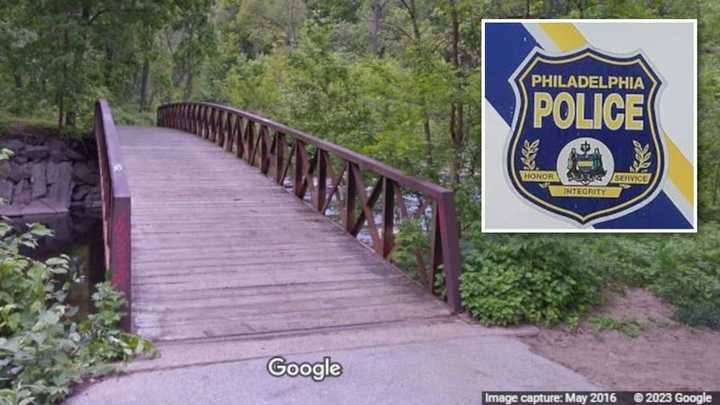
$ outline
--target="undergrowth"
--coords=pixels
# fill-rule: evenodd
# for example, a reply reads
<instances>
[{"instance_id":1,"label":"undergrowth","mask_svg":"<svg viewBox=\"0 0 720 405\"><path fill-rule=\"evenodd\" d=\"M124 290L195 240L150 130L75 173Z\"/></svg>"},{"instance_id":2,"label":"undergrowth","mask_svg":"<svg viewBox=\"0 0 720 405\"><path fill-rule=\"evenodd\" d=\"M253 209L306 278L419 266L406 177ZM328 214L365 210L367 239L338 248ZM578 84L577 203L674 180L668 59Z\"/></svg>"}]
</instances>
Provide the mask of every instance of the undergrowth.
<instances>
[{"instance_id":1,"label":"undergrowth","mask_svg":"<svg viewBox=\"0 0 720 405\"><path fill-rule=\"evenodd\" d=\"M16 114L0 108L0 136L13 133L32 134L46 134L68 139L78 139L92 136L91 130L92 124L92 115L83 116L81 120L74 126L66 126L59 130L55 117L47 111L41 111L30 113ZM138 112L136 108L119 105L111 105L114 122L118 125L155 126L156 116L156 111L148 111Z\"/></svg>"},{"instance_id":2,"label":"undergrowth","mask_svg":"<svg viewBox=\"0 0 720 405\"><path fill-rule=\"evenodd\" d=\"M113 289L109 283L98 284L92 298L96 311L83 320L76 316L78 309L65 303L72 284L79 281L69 265L69 257L63 255L43 261L36 260L21 253L21 248L35 249L38 245L38 238L52 237L53 232L41 224L29 224L27 232L19 232L9 225L5 217L0 222L0 405L19 404L50 404L58 402L67 396L75 385L88 378L113 372L116 368L110 363L119 360L126 361L137 355L152 355L154 351L152 344L143 338L123 332L117 327L127 305L122 293ZM12 152L4 148L0 153L0 161L9 158Z\"/></svg>"},{"instance_id":3,"label":"undergrowth","mask_svg":"<svg viewBox=\"0 0 720 405\"><path fill-rule=\"evenodd\" d=\"M466 308L472 316L486 324L507 325L529 322L548 324L563 322L573 325L591 307L599 302L601 289L621 290L628 286L647 288L673 306L675 319L691 326L720 329L720 225L716 222L706 222L696 235L681 234L677 235L491 235L474 232L465 235L463 246L464 269L461 278L461 294Z\"/></svg>"},{"instance_id":4,"label":"undergrowth","mask_svg":"<svg viewBox=\"0 0 720 405\"><path fill-rule=\"evenodd\" d=\"M470 249L466 249L464 257L464 271L461 277L461 294L465 306L470 314L483 323L497 325L510 325L522 322L551 323L562 321L575 314L584 312L596 302L601 279L593 267L581 253L579 241L569 237L545 236L522 237L507 235L488 235L477 239Z\"/></svg>"},{"instance_id":5,"label":"undergrowth","mask_svg":"<svg viewBox=\"0 0 720 405\"><path fill-rule=\"evenodd\" d=\"M590 319L591 331L596 334L604 331L613 330L620 332L630 337L639 337L645 327L645 325L641 322L634 319L617 319L605 316L598 316Z\"/></svg>"}]
</instances>

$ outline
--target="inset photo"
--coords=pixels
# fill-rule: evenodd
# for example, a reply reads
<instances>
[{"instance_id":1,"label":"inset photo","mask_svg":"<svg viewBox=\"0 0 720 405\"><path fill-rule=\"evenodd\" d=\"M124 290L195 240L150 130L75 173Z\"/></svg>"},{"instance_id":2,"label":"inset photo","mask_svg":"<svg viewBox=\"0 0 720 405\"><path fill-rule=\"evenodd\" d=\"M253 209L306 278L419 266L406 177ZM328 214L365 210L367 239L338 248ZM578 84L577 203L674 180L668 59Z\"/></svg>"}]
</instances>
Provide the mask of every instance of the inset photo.
<instances>
[{"instance_id":1,"label":"inset photo","mask_svg":"<svg viewBox=\"0 0 720 405\"><path fill-rule=\"evenodd\" d=\"M483 24L483 112L482 229L486 232L694 232L697 228L696 101L696 20L486 20Z\"/></svg>"}]
</instances>

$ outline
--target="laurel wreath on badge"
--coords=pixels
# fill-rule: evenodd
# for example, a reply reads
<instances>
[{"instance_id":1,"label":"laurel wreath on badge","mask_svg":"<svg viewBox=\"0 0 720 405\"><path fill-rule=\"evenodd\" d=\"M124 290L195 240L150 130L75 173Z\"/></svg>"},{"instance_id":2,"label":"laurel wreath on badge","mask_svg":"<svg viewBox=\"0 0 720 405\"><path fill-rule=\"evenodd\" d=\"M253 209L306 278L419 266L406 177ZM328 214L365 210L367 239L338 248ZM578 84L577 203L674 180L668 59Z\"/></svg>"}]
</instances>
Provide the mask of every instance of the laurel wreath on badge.
<instances>
[{"instance_id":1,"label":"laurel wreath on badge","mask_svg":"<svg viewBox=\"0 0 720 405\"><path fill-rule=\"evenodd\" d=\"M633 140L634 150L634 160L632 166L628 169L632 173L646 173L651 163L652 154L649 150L649 144L647 144L643 147L637 140ZM628 184L620 184L618 185L624 189L628 189L632 186Z\"/></svg>"},{"instance_id":2,"label":"laurel wreath on badge","mask_svg":"<svg viewBox=\"0 0 720 405\"><path fill-rule=\"evenodd\" d=\"M635 159L632 166L630 168L630 172L637 173L645 173L651 164L651 153L649 150L649 144L647 144L643 147L638 141L634 140L633 141L635 155Z\"/></svg>"},{"instance_id":3,"label":"laurel wreath on badge","mask_svg":"<svg viewBox=\"0 0 720 405\"><path fill-rule=\"evenodd\" d=\"M535 170L537 169L535 161L535 158L539 150L540 138L531 143L526 139L524 142L521 153L522 153L521 161L524 165L524 170Z\"/></svg>"},{"instance_id":4,"label":"laurel wreath on badge","mask_svg":"<svg viewBox=\"0 0 720 405\"><path fill-rule=\"evenodd\" d=\"M524 165L523 170L538 170L535 159L539 150L540 139L530 142L526 139L523 144L521 151L522 156L521 161ZM542 188L546 188L549 186L549 182L537 184Z\"/></svg>"}]
</instances>

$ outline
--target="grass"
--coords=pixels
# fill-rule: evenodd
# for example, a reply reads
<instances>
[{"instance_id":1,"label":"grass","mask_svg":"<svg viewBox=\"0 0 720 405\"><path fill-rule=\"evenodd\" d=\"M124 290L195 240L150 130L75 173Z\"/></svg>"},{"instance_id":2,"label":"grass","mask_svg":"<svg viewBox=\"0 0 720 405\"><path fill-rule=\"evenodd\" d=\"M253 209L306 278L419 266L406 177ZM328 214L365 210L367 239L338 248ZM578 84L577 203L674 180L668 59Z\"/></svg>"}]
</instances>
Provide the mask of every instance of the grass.
<instances>
[{"instance_id":1,"label":"grass","mask_svg":"<svg viewBox=\"0 0 720 405\"><path fill-rule=\"evenodd\" d=\"M67 127L59 130L57 126L57 118L53 112L46 110L31 114L17 114L0 108L0 135L4 135L9 133L11 129L18 126L22 128L22 133L31 135L36 134L56 135L61 137L78 139L90 135L90 130L92 117L88 116L78 121L78 126L73 128ZM116 125L127 125L150 126L155 125L156 117L156 111L150 111L138 112L135 107L111 106L111 108Z\"/></svg>"},{"instance_id":2,"label":"grass","mask_svg":"<svg viewBox=\"0 0 720 405\"><path fill-rule=\"evenodd\" d=\"M26 126L46 128L57 128L57 123L56 118L49 114L33 115L20 115L5 111L0 110L0 125L5 127L19 123Z\"/></svg>"},{"instance_id":3,"label":"grass","mask_svg":"<svg viewBox=\"0 0 720 405\"><path fill-rule=\"evenodd\" d=\"M74 127L66 127L58 130L56 118L47 111L41 111L35 114L17 114L7 111L0 110L0 135L15 134L27 135L31 136L34 135L55 136L68 139L79 139L89 136L90 132L85 126Z\"/></svg>"},{"instance_id":4,"label":"grass","mask_svg":"<svg viewBox=\"0 0 720 405\"><path fill-rule=\"evenodd\" d=\"M53 118L46 114L38 115L21 115L6 111L0 110L0 135L6 135L13 127L20 126L24 129L29 129L29 132L40 130L44 132L57 132L57 122L53 120Z\"/></svg>"},{"instance_id":5,"label":"grass","mask_svg":"<svg viewBox=\"0 0 720 405\"><path fill-rule=\"evenodd\" d=\"M136 111L134 107L130 108L124 108L121 106L111 106L111 108L116 125L125 125L148 126L154 126L156 121L156 111L146 111L140 112Z\"/></svg>"},{"instance_id":6,"label":"grass","mask_svg":"<svg viewBox=\"0 0 720 405\"><path fill-rule=\"evenodd\" d=\"M637 320L631 319L617 319L605 316L598 316L590 318L589 322L593 333L598 334L603 331L614 330L618 331L630 337L635 338L639 336L645 328L646 325Z\"/></svg>"}]
</instances>

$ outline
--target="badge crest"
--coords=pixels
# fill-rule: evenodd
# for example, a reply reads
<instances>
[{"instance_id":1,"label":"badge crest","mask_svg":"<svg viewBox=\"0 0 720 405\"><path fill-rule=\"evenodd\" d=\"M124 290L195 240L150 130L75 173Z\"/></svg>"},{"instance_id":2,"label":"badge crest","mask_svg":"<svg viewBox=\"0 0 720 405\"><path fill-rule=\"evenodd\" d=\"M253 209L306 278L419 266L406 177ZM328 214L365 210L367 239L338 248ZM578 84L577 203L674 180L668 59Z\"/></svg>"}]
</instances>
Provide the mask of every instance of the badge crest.
<instances>
[{"instance_id":1,"label":"badge crest","mask_svg":"<svg viewBox=\"0 0 720 405\"><path fill-rule=\"evenodd\" d=\"M516 93L517 104L512 132L507 148L507 172L510 181L519 195L540 208L571 219L581 224L587 224L635 209L649 202L657 193L665 175L666 158L657 118L656 101L663 82L641 53L627 57L612 56L587 47L581 51L559 56L546 55L536 49L517 70L510 80Z\"/></svg>"}]
</instances>

